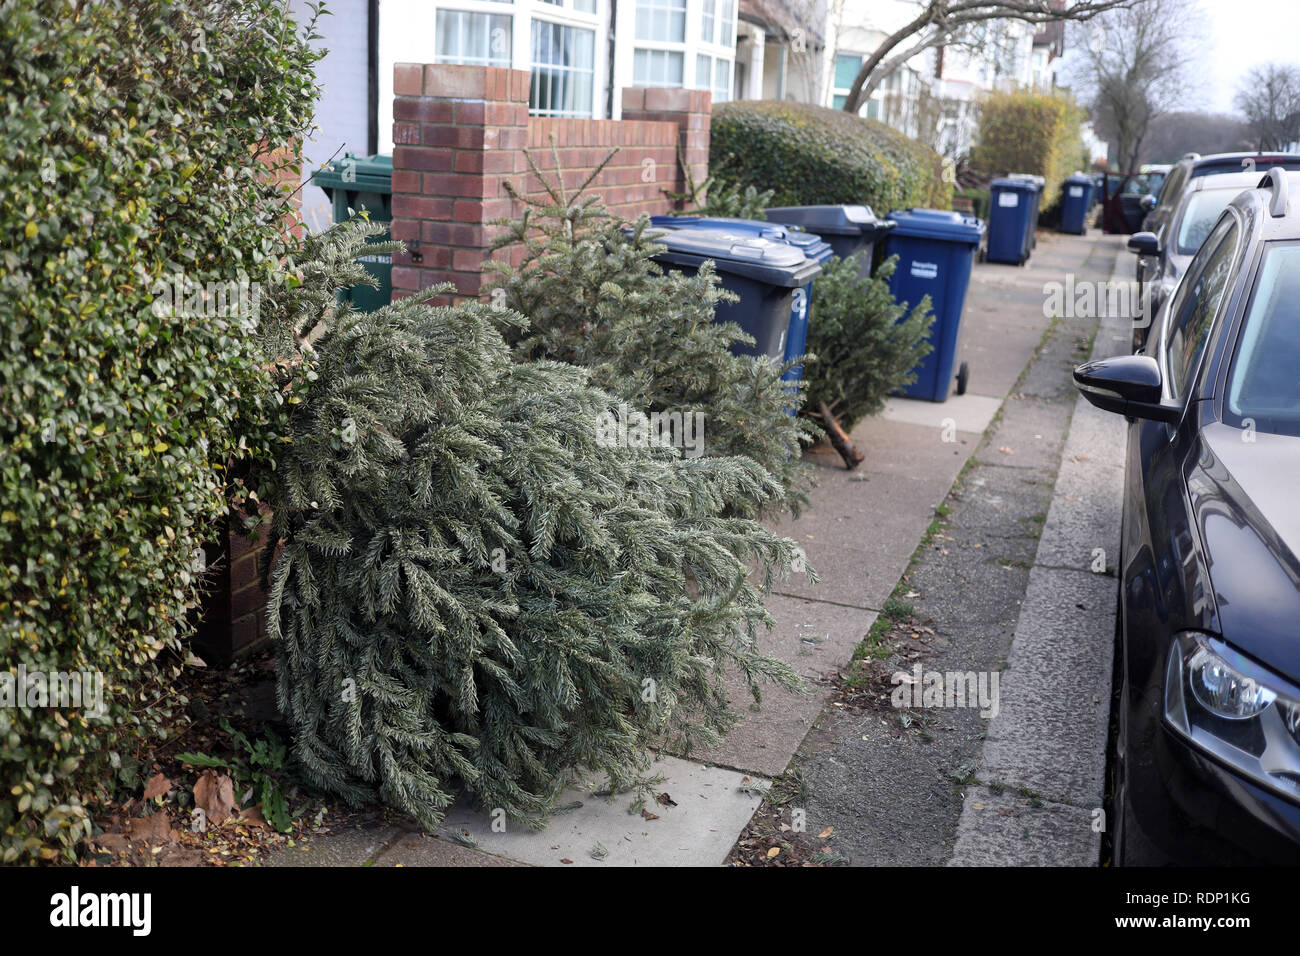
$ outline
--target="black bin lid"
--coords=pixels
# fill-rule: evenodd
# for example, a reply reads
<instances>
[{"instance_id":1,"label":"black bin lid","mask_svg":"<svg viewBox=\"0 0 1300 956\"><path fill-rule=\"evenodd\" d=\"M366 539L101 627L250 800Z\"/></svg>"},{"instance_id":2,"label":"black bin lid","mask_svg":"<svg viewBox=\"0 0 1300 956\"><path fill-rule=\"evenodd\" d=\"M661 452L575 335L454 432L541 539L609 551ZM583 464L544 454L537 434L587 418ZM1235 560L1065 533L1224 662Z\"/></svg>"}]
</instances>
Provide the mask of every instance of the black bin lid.
<instances>
[{"instance_id":1,"label":"black bin lid","mask_svg":"<svg viewBox=\"0 0 1300 956\"><path fill-rule=\"evenodd\" d=\"M765 213L770 220L799 226L808 231L820 235L859 235L876 236L894 227L892 220L877 218L868 205L809 205L805 206L775 207L767 209Z\"/></svg>"}]
</instances>

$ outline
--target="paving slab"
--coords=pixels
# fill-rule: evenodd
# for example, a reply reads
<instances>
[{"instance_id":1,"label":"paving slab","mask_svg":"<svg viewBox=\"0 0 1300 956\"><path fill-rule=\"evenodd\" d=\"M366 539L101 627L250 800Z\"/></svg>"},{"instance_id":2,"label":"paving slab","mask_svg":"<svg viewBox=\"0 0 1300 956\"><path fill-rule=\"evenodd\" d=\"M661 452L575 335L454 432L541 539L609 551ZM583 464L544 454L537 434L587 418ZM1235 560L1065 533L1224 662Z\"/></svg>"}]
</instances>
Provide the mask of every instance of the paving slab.
<instances>
[{"instance_id":1,"label":"paving slab","mask_svg":"<svg viewBox=\"0 0 1300 956\"><path fill-rule=\"evenodd\" d=\"M973 787L966 794L955 847L949 866L1096 866L1100 851L1100 833L1093 831L1093 809L1048 802L1011 791L996 794L983 787Z\"/></svg>"},{"instance_id":2,"label":"paving slab","mask_svg":"<svg viewBox=\"0 0 1300 956\"><path fill-rule=\"evenodd\" d=\"M952 394L947 401L941 403L898 397L888 399L880 415L884 420L901 422L933 428L936 432L948 428L967 433L980 434L986 429L1001 406L1002 398L968 392L963 395Z\"/></svg>"},{"instance_id":3,"label":"paving slab","mask_svg":"<svg viewBox=\"0 0 1300 956\"><path fill-rule=\"evenodd\" d=\"M513 867L525 865L515 861L467 847L438 834L403 832L394 838L386 849L378 856L373 865L379 867L467 867L476 868Z\"/></svg>"},{"instance_id":4,"label":"paving slab","mask_svg":"<svg viewBox=\"0 0 1300 956\"><path fill-rule=\"evenodd\" d=\"M579 808L554 815L546 828L537 832L518 825L494 833L491 816L461 801L452 807L438 832L448 837L454 833L472 840L483 852L538 866L716 866L724 863L728 853L761 800L761 795L739 790L745 775L730 770L706 767L677 758L663 757L654 763L651 770L666 777L655 789L672 797L675 807L651 801L647 808L659 817L651 821L628 812L631 795L597 796L588 788L567 791L559 798L560 805L580 800ZM766 780L752 780L756 784L767 785Z\"/></svg>"},{"instance_id":5,"label":"paving slab","mask_svg":"<svg viewBox=\"0 0 1300 956\"><path fill-rule=\"evenodd\" d=\"M363 866L370 862L383 851L388 842L401 832L395 827L348 829L309 839L295 846L278 850L267 857L262 865L272 867L336 867Z\"/></svg>"},{"instance_id":6,"label":"paving slab","mask_svg":"<svg viewBox=\"0 0 1300 956\"><path fill-rule=\"evenodd\" d=\"M740 675L730 674L726 680L732 704L739 716L739 723L719 746L692 752L691 759L769 777L783 773L799 745L830 698L829 687L817 681L833 674L850 660L857 645L867 635L876 617L875 612L775 594L766 603L778 626L759 638L763 652L791 664L809 683L810 694L804 695L772 687L763 688L761 706L754 708L752 696Z\"/></svg>"}]
</instances>

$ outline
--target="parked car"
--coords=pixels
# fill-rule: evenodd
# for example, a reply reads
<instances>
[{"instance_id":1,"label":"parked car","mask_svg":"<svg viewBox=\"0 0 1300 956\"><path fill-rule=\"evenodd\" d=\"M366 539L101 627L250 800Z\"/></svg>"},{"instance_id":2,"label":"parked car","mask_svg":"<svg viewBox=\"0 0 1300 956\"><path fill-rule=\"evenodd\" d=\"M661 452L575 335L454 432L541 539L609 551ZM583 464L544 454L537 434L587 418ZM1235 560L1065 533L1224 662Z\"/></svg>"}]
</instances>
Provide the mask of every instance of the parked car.
<instances>
[{"instance_id":1,"label":"parked car","mask_svg":"<svg viewBox=\"0 0 1300 956\"><path fill-rule=\"evenodd\" d=\"M1075 383L1092 404L1130 418L1118 572L1118 712L1111 823L1116 863L1300 863L1300 512L1294 497L1300 460L1300 176L1273 168L1257 187L1241 193L1223 210L1164 307L1146 353L1093 361L1075 369Z\"/></svg>"},{"instance_id":2,"label":"parked car","mask_svg":"<svg viewBox=\"0 0 1300 956\"><path fill-rule=\"evenodd\" d=\"M1173 167L1169 164L1144 164L1140 169L1140 173L1144 178L1147 191L1151 194L1157 194L1160 190L1164 180Z\"/></svg>"},{"instance_id":3,"label":"parked car","mask_svg":"<svg viewBox=\"0 0 1300 956\"><path fill-rule=\"evenodd\" d=\"M1300 155L1287 153L1260 153L1234 152L1202 156L1192 152L1172 166L1157 189L1150 190L1141 202L1145 215L1140 229L1158 233L1171 215L1185 190L1192 181L1201 177L1247 172L1261 174L1274 166L1295 170L1300 169Z\"/></svg>"},{"instance_id":4,"label":"parked car","mask_svg":"<svg viewBox=\"0 0 1300 956\"><path fill-rule=\"evenodd\" d=\"M1177 284L1188 263L1230 200L1242 190L1256 185L1261 170L1276 166L1300 171L1300 155L1281 153L1259 154L1232 153L1203 157L1192 154L1172 169L1158 197L1148 195L1142 202L1149 210L1143 231L1132 234L1127 247L1137 254L1135 273L1144 321L1135 323L1132 345L1134 352L1142 348L1150 328L1150 320Z\"/></svg>"}]
</instances>

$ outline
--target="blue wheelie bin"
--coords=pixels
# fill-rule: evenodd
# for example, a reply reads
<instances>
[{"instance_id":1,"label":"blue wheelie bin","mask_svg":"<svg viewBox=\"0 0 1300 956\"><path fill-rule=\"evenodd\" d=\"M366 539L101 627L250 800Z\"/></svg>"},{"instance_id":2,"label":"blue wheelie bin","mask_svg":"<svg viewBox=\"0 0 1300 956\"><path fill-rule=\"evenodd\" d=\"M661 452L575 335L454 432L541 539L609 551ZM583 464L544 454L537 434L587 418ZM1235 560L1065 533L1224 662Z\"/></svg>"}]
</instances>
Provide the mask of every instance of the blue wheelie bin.
<instances>
[{"instance_id":1,"label":"blue wheelie bin","mask_svg":"<svg viewBox=\"0 0 1300 956\"><path fill-rule=\"evenodd\" d=\"M962 313L976 251L985 233L985 223L978 218L951 211L928 209L911 209L891 212L888 217L898 224L885 240L885 256L898 255L899 262L890 280L891 291L896 301L915 306L925 294L930 296L935 318L929 332L932 349L916 370L917 380L902 391L902 395L937 402L946 401L956 377L958 395L965 392L970 372L965 362L955 374Z\"/></svg>"},{"instance_id":2,"label":"blue wheelie bin","mask_svg":"<svg viewBox=\"0 0 1300 956\"><path fill-rule=\"evenodd\" d=\"M1042 194L1045 188L1046 182L1044 177L1033 174L1014 173L1006 177L1013 180L1028 182L1035 186L1028 226L1027 244L1026 248L1032 251L1036 246L1036 231L1038 227Z\"/></svg>"},{"instance_id":3,"label":"blue wheelie bin","mask_svg":"<svg viewBox=\"0 0 1300 956\"><path fill-rule=\"evenodd\" d=\"M895 226L891 220L877 218L868 205L813 205L769 208L764 211L770 221L788 224L818 235L831 246L834 255L846 259L862 251L860 271L865 278L871 274L874 246Z\"/></svg>"},{"instance_id":4,"label":"blue wheelie bin","mask_svg":"<svg viewBox=\"0 0 1300 956\"><path fill-rule=\"evenodd\" d=\"M833 247L817 235L777 223L765 221L719 217L677 216L651 216L651 227L665 229L729 229L760 238L784 241L800 249L808 259L822 265L834 255ZM803 355L806 350L807 332L811 317L812 286L812 281L794 293L783 361L790 361ZM802 380L802 363L791 367L783 375L783 380L796 382Z\"/></svg>"},{"instance_id":5,"label":"blue wheelie bin","mask_svg":"<svg viewBox=\"0 0 1300 956\"><path fill-rule=\"evenodd\" d=\"M732 350L738 354L762 354L779 361L785 361L793 312L798 307L805 337L809 297L807 288L821 272L821 265L769 224L753 222L743 227L735 221L713 220L715 226L683 217L658 217L652 222L653 240L668 248L655 259L667 268L695 274L706 259L714 262L721 286L739 296L736 302L718 304L715 321L735 323L756 340L754 347L736 343ZM765 235L753 226L768 227Z\"/></svg>"},{"instance_id":6,"label":"blue wheelie bin","mask_svg":"<svg viewBox=\"0 0 1300 956\"><path fill-rule=\"evenodd\" d=\"M1061 217L1058 231L1080 235L1086 232L1087 213L1091 210L1095 185L1091 178L1081 173L1076 173L1065 180L1063 188Z\"/></svg>"},{"instance_id":7,"label":"blue wheelie bin","mask_svg":"<svg viewBox=\"0 0 1300 956\"><path fill-rule=\"evenodd\" d=\"M990 206L985 257L988 261L1021 265L1028 259L1030 229L1037 186L1029 181L1005 178L993 180L990 186Z\"/></svg>"}]
</instances>

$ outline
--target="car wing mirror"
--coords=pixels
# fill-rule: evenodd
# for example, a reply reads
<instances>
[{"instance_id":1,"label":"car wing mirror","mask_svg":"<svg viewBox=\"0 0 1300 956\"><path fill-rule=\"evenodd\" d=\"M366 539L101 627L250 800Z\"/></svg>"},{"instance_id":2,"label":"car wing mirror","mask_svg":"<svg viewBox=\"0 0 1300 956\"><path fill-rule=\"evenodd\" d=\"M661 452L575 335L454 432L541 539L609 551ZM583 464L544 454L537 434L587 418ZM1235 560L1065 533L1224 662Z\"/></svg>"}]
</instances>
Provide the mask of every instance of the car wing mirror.
<instances>
[{"instance_id":1,"label":"car wing mirror","mask_svg":"<svg viewBox=\"0 0 1300 956\"><path fill-rule=\"evenodd\" d=\"M1149 212L1155 208L1157 204L1156 196L1149 194L1142 197L1139 204L1141 209L1145 212Z\"/></svg>"},{"instance_id":2,"label":"car wing mirror","mask_svg":"<svg viewBox=\"0 0 1300 956\"><path fill-rule=\"evenodd\" d=\"M1180 405L1163 401L1163 390L1160 368L1155 359L1146 354L1118 356L1091 361L1077 367L1073 374L1076 386L1086 399L1096 407L1130 417L1173 423L1177 423L1183 409Z\"/></svg>"},{"instance_id":3,"label":"car wing mirror","mask_svg":"<svg viewBox=\"0 0 1300 956\"><path fill-rule=\"evenodd\" d=\"M1155 233L1147 231L1132 234L1127 241L1127 249L1142 256L1157 256L1159 252L1159 241Z\"/></svg>"}]
</instances>

